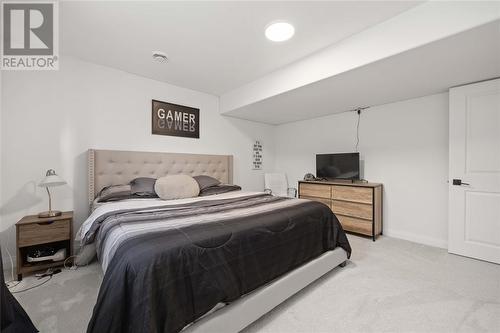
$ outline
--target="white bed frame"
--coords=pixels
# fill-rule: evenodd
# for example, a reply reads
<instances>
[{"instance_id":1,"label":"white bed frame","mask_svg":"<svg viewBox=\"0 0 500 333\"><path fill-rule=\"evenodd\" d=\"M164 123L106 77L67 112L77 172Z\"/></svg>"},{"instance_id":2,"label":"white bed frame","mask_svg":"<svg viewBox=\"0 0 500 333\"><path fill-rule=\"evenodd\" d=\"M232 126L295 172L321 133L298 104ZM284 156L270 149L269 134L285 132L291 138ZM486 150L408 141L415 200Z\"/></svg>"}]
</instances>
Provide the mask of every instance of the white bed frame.
<instances>
[{"instance_id":1,"label":"white bed frame","mask_svg":"<svg viewBox=\"0 0 500 333\"><path fill-rule=\"evenodd\" d=\"M347 258L346 252L341 248L336 248L311 261L264 286L248 294L234 302L202 318L182 331L184 333L209 333L232 333L240 331L310 284L336 267L346 262Z\"/></svg>"},{"instance_id":2,"label":"white bed frame","mask_svg":"<svg viewBox=\"0 0 500 333\"><path fill-rule=\"evenodd\" d=\"M232 184L233 176L233 159L231 155L211 155L124 151L106 150L89 150L88 159L88 182L89 204L93 202L97 193L105 186L122 184L127 183L136 177L159 177L169 174L210 175L224 183ZM336 248L311 261L228 305L203 317L183 330L183 333L232 333L240 331L284 301L336 267L344 265L347 259L347 253L342 248Z\"/></svg>"}]
</instances>

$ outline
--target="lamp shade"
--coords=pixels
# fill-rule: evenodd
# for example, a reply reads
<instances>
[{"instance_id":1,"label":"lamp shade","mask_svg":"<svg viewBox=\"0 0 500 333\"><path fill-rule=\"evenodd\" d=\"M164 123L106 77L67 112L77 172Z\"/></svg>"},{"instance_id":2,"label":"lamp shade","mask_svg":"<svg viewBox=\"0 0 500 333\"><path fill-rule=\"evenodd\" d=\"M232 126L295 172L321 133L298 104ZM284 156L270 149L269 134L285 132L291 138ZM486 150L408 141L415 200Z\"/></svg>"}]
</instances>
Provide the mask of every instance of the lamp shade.
<instances>
[{"instance_id":1,"label":"lamp shade","mask_svg":"<svg viewBox=\"0 0 500 333\"><path fill-rule=\"evenodd\" d=\"M66 184L66 183L67 182L57 175L53 169L49 169L51 170L48 170L45 177L38 185L38 186L43 187L49 187L58 186Z\"/></svg>"}]
</instances>

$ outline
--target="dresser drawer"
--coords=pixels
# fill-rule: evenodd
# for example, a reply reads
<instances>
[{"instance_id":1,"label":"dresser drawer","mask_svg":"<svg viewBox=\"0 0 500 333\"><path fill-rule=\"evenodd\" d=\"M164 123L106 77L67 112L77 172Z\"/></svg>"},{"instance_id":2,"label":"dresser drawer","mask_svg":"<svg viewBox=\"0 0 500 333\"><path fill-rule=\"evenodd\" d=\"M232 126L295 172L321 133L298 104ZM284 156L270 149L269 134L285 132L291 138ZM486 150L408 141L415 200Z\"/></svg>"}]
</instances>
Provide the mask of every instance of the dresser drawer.
<instances>
[{"instance_id":1,"label":"dresser drawer","mask_svg":"<svg viewBox=\"0 0 500 333\"><path fill-rule=\"evenodd\" d=\"M332 199L342 200L361 203L372 204L373 200L372 189L370 188L359 187L349 186L337 186L333 185L332 188Z\"/></svg>"},{"instance_id":2,"label":"dresser drawer","mask_svg":"<svg viewBox=\"0 0 500 333\"><path fill-rule=\"evenodd\" d=\"M323 198L330 199L331 197L331 186L329 185L306 184L300 184L300 195L302 196L310 197Z\"/></svg>"},{"instance_id":3,"label":"dresser drawer","mask_svg":"<svg viewBox=\"0 0 500 333\"><path fill-rule=\"evenodd\" d=\"M350 202L342 201L332 200L332 211L337 214L365 219L372 220L373 214L372 215L373 210L372 205L359 203Z\"/></svg>"},{"instance_id":4,"label":"dresser drawer","mask_svg":"<svg viewBox=\"0 0 500 333\"><path fill-rule=\"evenodd\" d=\"M372 235L372 222L370 221L356 218L338 214L336 215L341 224L344 229L344 230L358 233L366 235Z\"/></svg>"},{"instance_id":5,"label":"dresser drawer","mask_svg":"<svg viewBox=\"0 0 500 333\"><path fill-rule=\"evenodd\" d=\"M306 199L315 201L320 202L326 205L330 208L331 208L331 200L329 199L313 197L309 197L301 195L300 198L302 199Z\"/></svg>"},{"instance_id":6,"label":"dresser drawer","mask_svg":"<svg viewBox=\"0 0 500 333\"><path fill-rule=\"evenodd\" d=\"M71 220L57 220L59 221L48 222L34 223L22 225L19 226L19 238L18 243L19 247L33 245L43 243L52 242L70 239L70 226Z\"/></svg>"}]
</instances>

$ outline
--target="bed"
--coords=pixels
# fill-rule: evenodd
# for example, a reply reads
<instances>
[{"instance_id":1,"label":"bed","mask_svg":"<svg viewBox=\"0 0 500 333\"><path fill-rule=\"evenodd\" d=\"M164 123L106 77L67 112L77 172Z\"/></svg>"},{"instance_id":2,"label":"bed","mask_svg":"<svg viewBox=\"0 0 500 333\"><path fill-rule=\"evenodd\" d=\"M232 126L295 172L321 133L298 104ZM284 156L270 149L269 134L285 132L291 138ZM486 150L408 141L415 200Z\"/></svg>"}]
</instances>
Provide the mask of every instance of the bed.
<instances>
[{"instance_id":1,"label":"bed","mask_svg":"<svg viewBox=\"0 0 500 333\"><path fill-rule=\"evenodd\" d=\"M209 196L174 200L147 199L125 200L101 205L94 209L79 231L82 245L94 247L104 272L104 277L88 328L88 332L235 332L239 331L315 280L346 261L350 255L351 249L341 225L328 207L320 203L307 200L276 197L260 192L233 191ZM228 184L232 183L232 156L136 152L101 150L89 150L89 204L105 186L123 184L142 176L157 178L173 174L208 175Z\"/></svg>"}]
</instances>

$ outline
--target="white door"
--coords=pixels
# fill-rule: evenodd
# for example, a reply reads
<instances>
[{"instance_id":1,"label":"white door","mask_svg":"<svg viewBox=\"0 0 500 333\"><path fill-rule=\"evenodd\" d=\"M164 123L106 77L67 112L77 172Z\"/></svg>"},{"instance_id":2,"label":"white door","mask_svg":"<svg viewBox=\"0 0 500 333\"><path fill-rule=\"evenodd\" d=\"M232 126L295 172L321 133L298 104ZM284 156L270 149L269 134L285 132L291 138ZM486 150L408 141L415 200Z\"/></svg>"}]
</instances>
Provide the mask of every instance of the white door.
<instances>
[{"instance_id":1,"label":"white door","mask_svg":"<svg viewBox=\"0 0 500 333\"><path fill-rule=\"evenodd\" d=\"M500 263L500 79L488 81L450 89L449 150L449 252L496 263Z\"/></svg>"}]
</instances>

